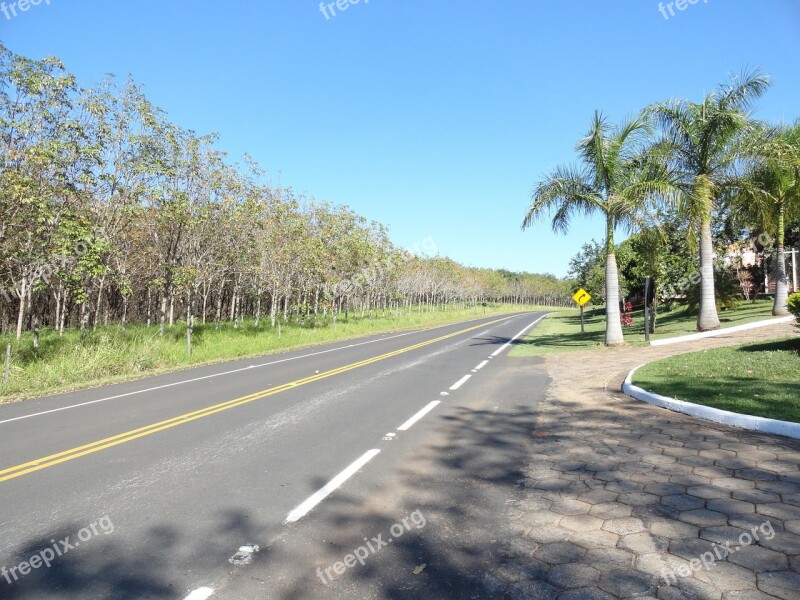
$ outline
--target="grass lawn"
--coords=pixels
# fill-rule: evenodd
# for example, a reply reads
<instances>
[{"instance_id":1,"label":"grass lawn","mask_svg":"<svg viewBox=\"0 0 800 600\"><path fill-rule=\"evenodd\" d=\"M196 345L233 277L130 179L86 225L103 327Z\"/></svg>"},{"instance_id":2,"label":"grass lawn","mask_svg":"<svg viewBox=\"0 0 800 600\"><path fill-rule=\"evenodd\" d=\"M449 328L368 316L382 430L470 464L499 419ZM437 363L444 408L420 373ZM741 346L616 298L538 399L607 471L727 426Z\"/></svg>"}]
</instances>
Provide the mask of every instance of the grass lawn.
<instances>
[{"instance_id":1,"label":"grass lawn","mask_svg":"<svg viewBox=\"0 0 800 600\"><path fill-rule=\"evenodd\" d=\"M770 341L679 355L645 365L634 374L634 383L646 390L670 397L734 412L795 422L800 422L800 336Z\"/></svg>"},{"instance_id":2,"label":"grass lawn","mask_svg":"<svg viewBox=\"0 0 800 600\"><path fill-rule=\"evenodd\" d=\"M527 310L555 310L550 308L506 305L490 305L485 309L481 307L418 313L415 309L362 318L359 313L350 313L349 320L340 315L335 328L329 319L308 320L305 325L298 323L283 324L280 333L271 327L269 319L262 320L257 328L253 321L245 321L236 329L229 323L223 323L217 332L213 323L205 325L196 324L193 330L192 357L187 354L186 322L178 322L160 339L157 326L129 325L124 332L117 326L99 327L96 332L88 332L82 340L78 330L68 330L62 338L54 331L46 328L42 331L39 350L33 350L31 334L25 334L19 342L12 338L12 358L9 383L5 385L0 375L0 403L14 400L91 387L232 359L271 354L283 351L379 333L417 329L483 317ZM6 336L0 349L5 358Z\"/></svg>"},{"instance_id":3,"label":"grass lawn","mask_svg":"<svg viewBox=\"0 0 800 600\"><path fill-rule=\"evenodd\" d=\"M569 309L549 316L528 335L517 342L511 352L511 356L539 356L557 352L583 350L604 346L605 322L604 308L585 311L585 333L581 335L579 309ZM660 312L657 319L656 332L652 335L652 339L678 336L696 332L696 316L685 313L680 307L668 313ZM719 312L722 328L759 320L771 318L772 300L760 300L754 303L743 303L733 310ZM643 311L634 311L633 315L633 327L623 328L626 344L633 345L644 345L644 318Z\"/></svg>"}]
</instances>

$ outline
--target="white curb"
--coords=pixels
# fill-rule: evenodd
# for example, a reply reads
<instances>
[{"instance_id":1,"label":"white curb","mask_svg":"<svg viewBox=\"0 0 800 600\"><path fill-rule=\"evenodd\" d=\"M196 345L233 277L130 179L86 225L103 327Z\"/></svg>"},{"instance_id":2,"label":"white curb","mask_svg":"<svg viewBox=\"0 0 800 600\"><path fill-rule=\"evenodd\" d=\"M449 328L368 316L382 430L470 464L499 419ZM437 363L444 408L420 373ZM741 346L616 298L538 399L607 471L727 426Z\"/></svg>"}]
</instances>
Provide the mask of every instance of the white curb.
<instances>
[{"instance_id":1,"label":"white curb","mask_svg":"<svg viewBox=\"0 0 800 600\"><path fill-rule=\"evenodd\" d=\"M796 439L800 439L800 423L796 423L760 417L741 414L683 401L649 392L633 384L632 377L639 367L630 372L623 383L622 390L625 394L643 402L699 418L749 430L779 435Z\"/></svg>"},{"instance_id":2,"label":"white curb","mask_svg":"<svg viewBox=\"0 0 800 600\"><path fill-rule=\"evenodd\" d=\"M720 329L681 336L669 338L654 340L650 342L650 346L660 346L678 343L711 337L742 331L783 323L792 322L795 318L791 316L768 319Z\"/></svg>"}]
</instances>

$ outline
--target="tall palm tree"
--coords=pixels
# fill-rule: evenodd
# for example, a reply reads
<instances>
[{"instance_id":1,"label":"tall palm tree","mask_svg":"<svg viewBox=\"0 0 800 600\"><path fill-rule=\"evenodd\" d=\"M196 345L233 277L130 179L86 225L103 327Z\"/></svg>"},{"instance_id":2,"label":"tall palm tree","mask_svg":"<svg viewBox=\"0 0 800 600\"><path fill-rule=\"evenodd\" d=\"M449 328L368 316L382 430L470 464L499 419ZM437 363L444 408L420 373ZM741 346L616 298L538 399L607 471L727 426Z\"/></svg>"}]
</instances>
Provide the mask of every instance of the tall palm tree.
<instances>
[{"instance_id":1,"label":"tall palm tree","mask_svg":"<svg viewBox=\"0 0 800 600\"><path fill-rule=\"evenodd\" d=\"M720 328L716 307L711 226L713 213L718 201L735 180L736 167L741 156L739 143L755 126L750 114L753 102L767 90L771 83L769 77L756 71L732 78L729 83L721 85L699 103L682 100L671 100L649 107L646 112L654 117L663 130L664 136L663 144L671 150L670 164L680 173L684 193L680 195L679 210L690 222L699 240L701 287L700 310L697 321L697 329L702 331Z\"/></svg>"},{"instance_id":2,"label":"tall palm tree","mask_svg":"<svg viewBox=\"0 0 800 600\"><path fill-rule=\"evenodd\" d=\"M800 120L792 126L775 128L755 134L750 144L756 157L754 166L741 181L733 197L734 215L747 223L774 235L777 251L773 266L773 279L776 284L772 315L789 315L787 304L788 288L784 250L786 222L800 217Z\"/></svg>"},{"instance_id":3,"label":"tall palm tree","mask_svg":"<svg viewBox=\"0 0 800 600\"><path fill-rule=\"evenodd\" d=\"M615 254L614 233L617 226L632 230L644 225L648 217L647 202L671 194L675 189L666 170L648 159L645 144L651 133L646 118L638 117L627 121L616 127L609 124L602 114L596 111L589 132L576 146L581 162L578 166L559 166L535 187L522 226L523 230L529 227L538 219L552 214L552 228L555 232L567 233L571 218L576 214L585 215L600 213L605 217L606 233L605 299L606 303L606 345L618 345L624 343L620 317L619 286L618 270Z\"/></svg>"}]
</instances>

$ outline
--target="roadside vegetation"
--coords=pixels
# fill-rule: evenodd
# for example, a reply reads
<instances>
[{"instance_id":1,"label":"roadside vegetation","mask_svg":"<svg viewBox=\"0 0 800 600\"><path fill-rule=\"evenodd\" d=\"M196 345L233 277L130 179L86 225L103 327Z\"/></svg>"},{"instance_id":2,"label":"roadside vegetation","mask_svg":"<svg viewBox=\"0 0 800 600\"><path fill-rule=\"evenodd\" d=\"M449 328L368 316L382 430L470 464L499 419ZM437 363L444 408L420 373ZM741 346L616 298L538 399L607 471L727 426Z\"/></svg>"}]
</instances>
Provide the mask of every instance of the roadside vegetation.
<instances>
[{"instance_id":1,"label":"roadside vegetation","mask_svg":"<svg viewBox=\"0 0 800 600\"><path fill-rule=\"evenodd\" d=\"M796 422L800 421L800 336L790 338L684 354L651 363L637 370L633 380L636 385L652 392L690 402L739 413Z\"/></svg>"},{"instance_id":2,"label":"roadside vegetation","mask_svg":"<svg viewBox=\"0 0 800 600\"><path fill-rule=\"evenodd\" d=\"M41 330L39 348L33 348L30 333L25 333L19 342L13 341L9 383L0 387L0 402L96 386L225 360L264 355L362 336L432 327L466 320L527 310L546 310L542 307L505 304L493 304L465 309L405 310L367 315L351 314L334 325L331 318L283 323L273 329L267 320L257 324L250 317L235 324L226 321L217 329L213 323L194 326L192 355L187 354L186 321L179 321L161 337L156 326L130 325L123 330L118 326L102 326L82 334L78 329L69 329L63 334L48 328Z\"/></svg>"},{"instance_id":3,"label":"roadside vegetation","mask_svg":"<svg viewBox=\"0 0 800 600\"><path fill-rule=\"evenodd\" d=\"M695 330L704 331L721 327L719 310L734 308L738 302L767 294L772 295L772 315L788 315L787 299L788 281L785 249L788 244L800 245L800 120L792 125L773 125L753 119L756 101L768 91L772 80L758 70L730 79L697 102L679 99L654 103L616 128L597 112L585 136L575 144L579 162L554 168L535 186L522 225L524 230L540 219L549 219L554 232L566 233L573 219L596 213L605 216L604 240L587 243L573 261L570 275L592 295L595 304L605 303L605 345L618 345L627 340L622 328L627 319L624 299L652 303L654 319L663 304L685 303L695 317ZM617 228L633 234L620 245L613 242ZM645 278L653 281L652 293L645 299ZM765 285L767 274L775 290Z\"/></svg>"},{"instance_id":4,"label":"roadside vegetation","mask_svg":"<svg viewBox=\"0 0 800 600\"><path fill-rule=\"evenodd\" d=\"M0 44L0 328L3 356L10 358L0 395L31 394L111 375L115 377L319 342L386 329L424 325L483 313L486 303L507 311L523 305L567 306L572 284L552 275L469 267L439 255L435 240L428 235L408 249L392 244L386 227L361 217L345 206L334 206L271 184L265 170L248 157L236 165L217 146L217 135L200 135L171 123L132 80L120 82L111 77L92 87L82 87L57 58L33 60L15 54Z\"/></svg>"},{"instance_id":5,"label":"roadside vegetation","mask_svg":"<svg viewBox=\"0 0 800 600\"><path fill-rule=\"evenodd\" d=\"M511 350L511 356L540 356L549 354L598 348L604 345L605 317L603 309L592 309L585 312L585 333L581 333L579 310L569 309L548 315L531 334L527 335L518 341ZM656 333L651 335L651 339L665 338L685 335L696 332L696 314L681 307L677 307L669 312L662 312L659 316ZM722 328L728 327L771 318L772 300L759 300L755 302L739 304L736 308L720 310L719 316ZM629 313L632 325L622 328L626 344L634 345L645 345L644 320L644 310L636 310Z\"/></svg>"}]
</instances>

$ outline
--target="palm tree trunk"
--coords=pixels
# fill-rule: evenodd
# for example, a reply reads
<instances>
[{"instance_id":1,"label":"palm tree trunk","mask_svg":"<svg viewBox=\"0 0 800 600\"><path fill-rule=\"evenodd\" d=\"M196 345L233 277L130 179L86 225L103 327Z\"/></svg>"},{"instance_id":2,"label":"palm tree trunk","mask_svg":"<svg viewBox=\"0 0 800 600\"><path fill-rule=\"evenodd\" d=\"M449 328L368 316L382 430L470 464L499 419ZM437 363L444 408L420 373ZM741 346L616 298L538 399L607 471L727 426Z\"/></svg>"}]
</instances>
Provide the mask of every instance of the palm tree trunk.
<instances>
[{"instance_id":1,"label":"palm tree trunk","mask_svg":"<svg viewBox=\"0 0 800 600\"><path fill-rule=\"evenodd\" d=\"M607 254L606 260L605 277L606 313L606 325L605 344L608 346L624 344L624 339L620 317L620 307L619 286L618 269L615 254L612 252Z\"/></svg>"},{"instance_id":2,"label":"palm tree trunk","mask_svg":"<svg viewBox=\"0 0 800 600\"><path fill-rule=\"evenodd\" d=\"M620 317L619 284L618 270L614 248L614 230L612 218L607 214L606 260L605 277L606 323L605 345L609 346L625 344Z\"/></svg>"},{"instance_id":3,"label":"palm tree trunk","mask_svg":"<svg viewBox=\"0 0 800 600\"><path fill-rule=\"evenodd\" d=\"M783 316L789 314L787 303L788 299L788 284L787 280L784 249L785 211L783 203L780 203L778 213L777 252L773 277L776 283L776 289L773 307L772 314L776 316Z\"/></svg>"},{"instance_id":4,"label":"palm tree trunk","mask_svg":"<svg viewBox=\"0 0 800 600\"><path fill-rule=\"evenodd\" d=\"M716 308L712 238L710 218L704 218L700 230L700 283L701 287L700 310L697 321L697 330L702 331L714 330L721 327Z\"/></svg>"}]
</instances>

